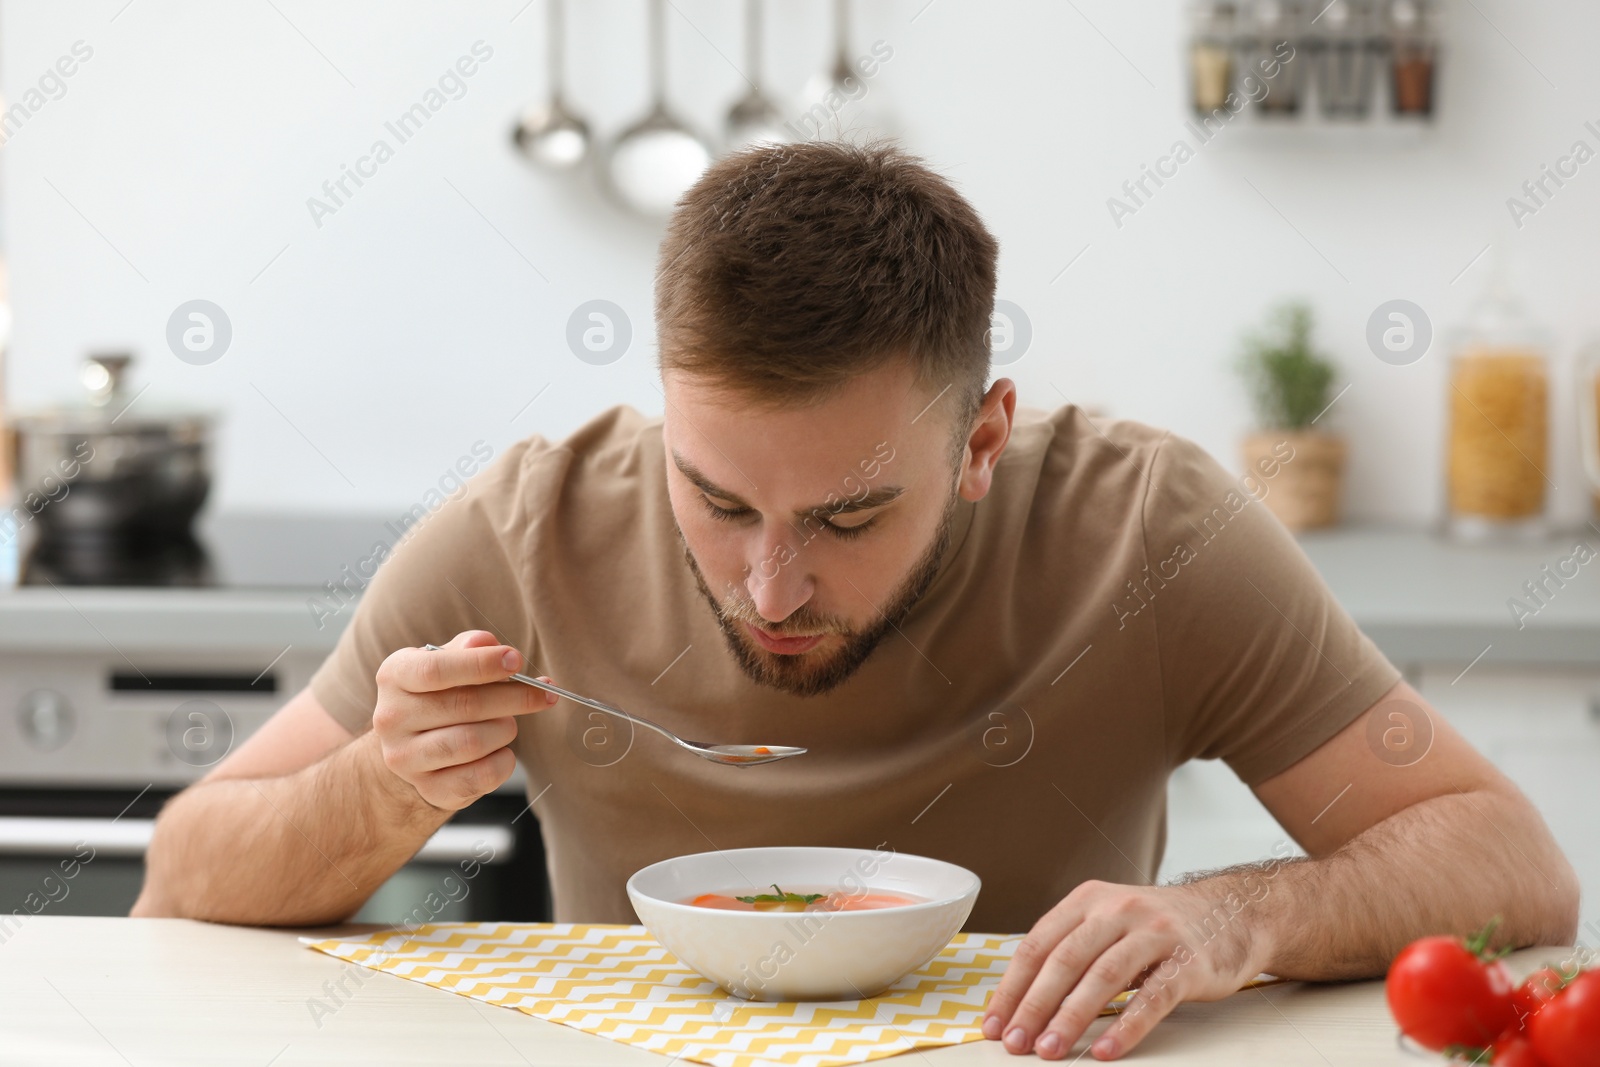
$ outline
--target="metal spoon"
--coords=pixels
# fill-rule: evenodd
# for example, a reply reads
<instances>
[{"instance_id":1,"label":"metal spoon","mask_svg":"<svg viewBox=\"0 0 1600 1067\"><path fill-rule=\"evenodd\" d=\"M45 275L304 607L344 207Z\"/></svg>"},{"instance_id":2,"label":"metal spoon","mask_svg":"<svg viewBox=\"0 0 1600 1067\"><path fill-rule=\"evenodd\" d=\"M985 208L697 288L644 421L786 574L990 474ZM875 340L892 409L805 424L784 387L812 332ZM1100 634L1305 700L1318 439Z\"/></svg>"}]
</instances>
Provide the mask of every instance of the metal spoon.
<instances>
[{"instance_id":1,"label":"metal spoon","mask_svg":"<svg viewBox=\"0 0 1600 1067\"><path fill-rule=\"evenodd\" d=\"M547 33L549 89L548 101L544 105L529 108L513 132L513 141L531 160L550 168L569 169L581 162L588 153L591 139L588 125L567 107L564 98L564 17L563 0L546 0L548 7Z\"/></svg>"},{"instance_id":2,"label":"metal spoon","mask_svg":"<svg viewBox=\"0 0 1600 1067\"><path fill-rule=\"evenodd\" d=\"M649 720L633 715L606 703L582 696L563 688L522 673L511 674L510 679L557 695L587 706L622 718L655 731L691 752L713 762L730 765L747 766L773 762L806 753L807 749L800 747L769 745L715 745L687 740ZM431 651L442 650L440 646L425 644L424 649Z\"/></svg>"}]
</instances>

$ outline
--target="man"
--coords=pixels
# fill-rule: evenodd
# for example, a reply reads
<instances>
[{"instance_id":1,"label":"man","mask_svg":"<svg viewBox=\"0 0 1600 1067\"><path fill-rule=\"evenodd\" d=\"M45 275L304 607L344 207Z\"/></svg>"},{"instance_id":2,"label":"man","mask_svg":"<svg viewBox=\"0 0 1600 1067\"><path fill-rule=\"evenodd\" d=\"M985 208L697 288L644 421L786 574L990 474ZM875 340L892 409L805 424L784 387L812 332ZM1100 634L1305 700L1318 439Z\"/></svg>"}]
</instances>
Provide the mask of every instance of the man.
<instances>
[{"instance_id":1,"label":"man","mask_svg":"<svg viewBox=\"0 0 1600 1067\"><path fill-rule=\"evenodd\" d=\"M520 761L547 844L557 921L633 923L624 880L641 866L680 853L760 845L882 846L959 862L984 879L969 930L1028 933L989 1007L984 1031L1010 1051L1062 1058L1113 994L1138 983L1130 1009L1092 1044L1097 1058L1122 1055L1180 1000L1224 997L1261 971L1308 980L1377 975L1408 939L1502 919L1502 938L1519 944L1569 942L1576 930L1576 878L1529 802L1434 713L1341 610L1293 541L1259 502L1279 464L1233 479L1191 442L1135 423L1093 421L1077 408L1019 414L1012 381L986 383L997 244L947 181L893 148L816 143L749 150L717 163L680 203L662 248L656 287L664 417L613 408L558 445L535 437L513 447L386 561L312 686L160 816L138 913L272 925L345 919L455 811L502 783ZM1157 887L1169 772L1190 758L1225 759L1307 853ZM806 745L807 756L739 770L691 758L659 737L501 680L526 666L703 740ZM1426 748L1394 758L1394 730L1431 736Z\"/></svg>"}]
</instances>

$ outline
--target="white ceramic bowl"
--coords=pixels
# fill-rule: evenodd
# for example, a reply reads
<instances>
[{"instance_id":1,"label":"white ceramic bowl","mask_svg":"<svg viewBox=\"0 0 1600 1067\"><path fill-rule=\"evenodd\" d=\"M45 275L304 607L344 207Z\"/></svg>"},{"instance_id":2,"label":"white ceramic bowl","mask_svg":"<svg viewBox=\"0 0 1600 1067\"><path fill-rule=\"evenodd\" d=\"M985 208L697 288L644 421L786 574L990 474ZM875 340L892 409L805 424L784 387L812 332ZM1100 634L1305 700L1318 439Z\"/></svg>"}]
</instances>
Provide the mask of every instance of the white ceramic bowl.
<instances>
[{"instance_id":1,"label":"white ceramic bowl","mask_svg":"<svg viewBox=\"0 0 1600 1067\"><path fill-rule=\"evenodd\" d=\"M878 994L937 955L966 922L982 883L973 872L941 860L883 850L812 847L765 847L692 854L661 861L635 872L625 887L642 924L676 958L733 995L752 1000L854 1000ZM908 894L922 899L920 903L868 910L807 912L737 911L693 906L682 902L704 893L757 894L773 882L788 891L813 891L822 886L853 895L866 891Z\"/></svg>"}]
</instances>

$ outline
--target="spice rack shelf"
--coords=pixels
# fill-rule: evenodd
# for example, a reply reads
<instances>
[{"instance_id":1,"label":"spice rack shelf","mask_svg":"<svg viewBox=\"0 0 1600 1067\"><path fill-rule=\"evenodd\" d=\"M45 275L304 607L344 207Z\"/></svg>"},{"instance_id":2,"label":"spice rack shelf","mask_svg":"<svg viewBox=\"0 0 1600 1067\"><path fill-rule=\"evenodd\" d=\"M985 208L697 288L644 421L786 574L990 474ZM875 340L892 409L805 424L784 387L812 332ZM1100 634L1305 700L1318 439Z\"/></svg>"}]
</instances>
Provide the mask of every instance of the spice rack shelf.
<instances>
[{"instance_id":1,"label":"spice rack shelf","mask_svg":"<svg viewBox=\"0 0 1600 1067\"><path fill-rule=\"evenodd\" d=\"M1430 130L1436 113L1442 25L1441 0L1196 0L1189 7L1185 60L1189 118L1200 129L1214 134L1225 128L1244 128L1288 135L1302 131L1384 143L1412 141Z\"/></svg>"}]
</instances>

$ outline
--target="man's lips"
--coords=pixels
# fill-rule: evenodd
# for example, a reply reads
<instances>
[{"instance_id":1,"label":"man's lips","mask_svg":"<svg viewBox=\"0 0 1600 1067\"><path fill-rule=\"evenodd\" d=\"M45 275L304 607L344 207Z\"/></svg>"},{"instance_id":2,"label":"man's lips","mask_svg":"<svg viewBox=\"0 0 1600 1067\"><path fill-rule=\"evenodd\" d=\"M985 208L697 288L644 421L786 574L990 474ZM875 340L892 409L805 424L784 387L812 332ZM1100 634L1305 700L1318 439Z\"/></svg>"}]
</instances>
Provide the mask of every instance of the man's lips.
<instances>
[{"instance_id":1,"label":"man's lips","mask_svg":"<svg viewBox=\"0 0 1600 1067\"><path fill-rule=\"evenodd\" d=\"M797 654L805 652L816 646L827 635L819 634L803 637L784 637L770 634L766 631L752 624L746 623L747 629L761 645L769 651L781 654Z\"/></svg>"}]
</instances>

